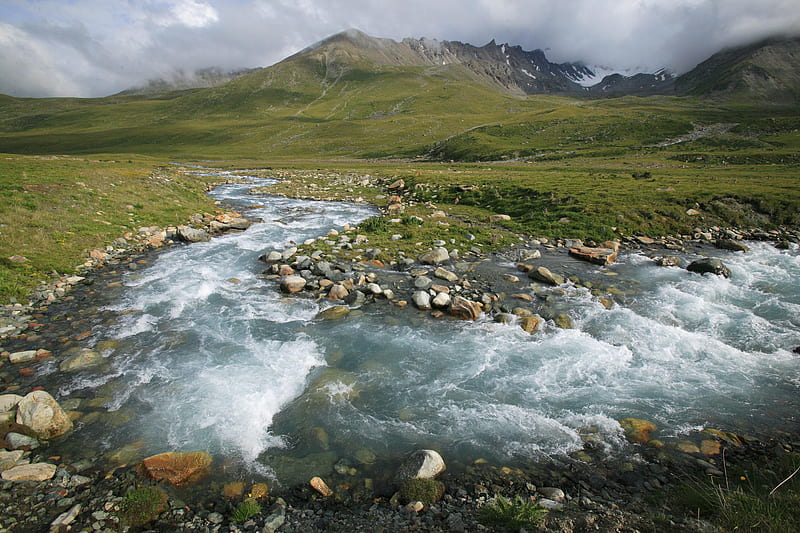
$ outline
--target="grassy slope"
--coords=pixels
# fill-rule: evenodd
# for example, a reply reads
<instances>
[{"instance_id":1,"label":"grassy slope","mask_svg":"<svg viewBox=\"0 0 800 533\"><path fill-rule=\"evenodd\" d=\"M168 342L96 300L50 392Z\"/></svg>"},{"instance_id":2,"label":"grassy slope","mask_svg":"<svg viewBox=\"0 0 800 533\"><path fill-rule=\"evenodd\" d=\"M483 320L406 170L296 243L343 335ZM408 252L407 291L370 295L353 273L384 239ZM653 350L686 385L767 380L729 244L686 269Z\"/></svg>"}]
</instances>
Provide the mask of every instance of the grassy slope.
<instances>
[{"instance_id":1,"label":"grassy slope","mask_svg":"<svg viewBox=\"0 0 800 533\"><path fill-rule=\"evenodd\" d=\"M0 302L12 296L21 299L40 281L48 278L53 270L63 273L72 271L90 249L101 247L127 232L145 226L183 223L192 213L210 210L214 205L205 194L203 182L184 176L178 176L168 168L154 173L154 160L140 157L133 160L92 159L69 157L46 157L0 154ZM29 262L15 263L8 260L13 254L28 258Z\"/></svg>"},{"instance_id":2,"label":"grassy slope","mask_svg":"<svg viewBox=\"0 0 800 533\"><path fill-rule=\"evenodd\" d=\"M460 66L377 66L352 51L300 56L213 89L181 91L155 97L132 96L97 99L20 99L0 96L0 153L37 154L124 154L135 163L92 162L76 159L49 160L8 156L0 160L2 265L5 286L0 295L19 294L17 286L26 267L12 266L3 259L15 253L32 257L36 274L76 264L81 251L111 239L133 223L120 205L139 204L152 211L139 224L179 222L192 210L200 210L207 203L195 185L170 183L162 199L158 187L142 187L153 166L170 161L242 160L236 165L350 168L390 179L403 176L415 190L415 199L432 203L465 222L462 230L486 239L486 246L508 243L509 231L538 235L604 238L633 233L686 233L696 226L727 225L799 224L800 198L797 176L800 159L800 111L795 107L768 108L706 103L695 99L658 97L591 100L549 96L511 97L474 81ZM28 220L43 218L34 224L53 235L82 235L80 243L66 244L69 260L51 257L56 238L29 244ZM476 224L492 212L512 214L512 221L488 230ZM460 163L374 161L373 157L457 159ZM97 210L109 214L111 226L94 222ZM30 192L24 186L56 186L51 193ZM765 218L748 218L740 203L761 213ZM686 137L698 128L710 126L701 136ZM702 217L687 216L688 208L701 209ZM427 208L416 206L407 213L424 215ZM464 194L457 186L477 188ZM21 228L12 239L9 228ZM406 228L412 238L418 229Z\"/></svg>"}]
</instances>

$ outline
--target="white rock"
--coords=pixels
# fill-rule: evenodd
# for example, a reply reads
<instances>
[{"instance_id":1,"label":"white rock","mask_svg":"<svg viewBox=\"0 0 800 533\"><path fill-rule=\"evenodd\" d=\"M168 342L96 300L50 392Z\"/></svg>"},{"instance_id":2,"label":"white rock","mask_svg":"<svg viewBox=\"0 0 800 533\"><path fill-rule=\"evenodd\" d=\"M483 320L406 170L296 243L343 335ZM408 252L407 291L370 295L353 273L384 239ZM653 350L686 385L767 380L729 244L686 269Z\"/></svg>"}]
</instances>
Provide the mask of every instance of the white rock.
<instances>
[{"instance_id":1,"label":"white rock","mask_svg":"<svg viewBox=\"0 0 800 533\"><path fill-rule=\"evenodd\" d=\"M440 308L445 308L450 305L451 299L448 293L440 292L436 296L432 301L433 306Z\"/></svg>"},{"instance_id":2,"label":"white rock","mask_svg":"<svg viewBox=\"0 0 800 533\"><path fill-rule=\"evenodd\" d=\"M22 396L14 394L4 394L0 396L0 412L6 412L15 409L17 405L23 398Z\"/></svg>"},{"instance_id":3,"label":"white rock","mask_svg":"<svg viewBox=\"0 0 800 533\"><path fill-rule=\"evenodd\" d=\"M412 296L412 300L416 307L422 310L431 310L431 297L429 293L425 291L415 291Z\"/></svg>"},{"instance_id":4,"label":"white rock","mask_svg":"<svg viewBox=\"0 0 800 533\"><path fill-rule=\"evenodd\" d=\"M15 364L20 363L24 363L32 361L36 358L37 350L26 350L28 351L23 351L11 353L9 357L9 361Z\"/></svg>"},{"instance_id":5,"label":"white rock","mask_svg":"<svg viewBox=\"0 0 800 533\"><path fill-rule=\"evenodd\" d=\"M45 481L50 479L55 475L56 469L56 465L45 463L34 463L36 464L23 465L17 466L2 472L2 479L9 481Z\"/></svg>"},{"instance_id":6,"label":"white rock","mask_svg":"<svg viewBox=\"0 0 800 533\"><path fill-rule=\"evenodd\" d=\"M447 469L441 456L437 451L424 449L416 451L409 456L403 463L398 470L394 478L398 481L403 481L417 478L432 479Z\"/></svg>"},{"instance_id":7,"label":"white rock","mask_svg":"<svg viewBox=\"0 0 800 533\"><path fill-rule=\"evenodd\" d=\"M64 435L72 429L73 423L69 417L50 394L42 390L38 390L30 393L23 398L18 405L17 418L17 423L29 427L42 439L48 440Z\"/></svg>"}]
</instances>

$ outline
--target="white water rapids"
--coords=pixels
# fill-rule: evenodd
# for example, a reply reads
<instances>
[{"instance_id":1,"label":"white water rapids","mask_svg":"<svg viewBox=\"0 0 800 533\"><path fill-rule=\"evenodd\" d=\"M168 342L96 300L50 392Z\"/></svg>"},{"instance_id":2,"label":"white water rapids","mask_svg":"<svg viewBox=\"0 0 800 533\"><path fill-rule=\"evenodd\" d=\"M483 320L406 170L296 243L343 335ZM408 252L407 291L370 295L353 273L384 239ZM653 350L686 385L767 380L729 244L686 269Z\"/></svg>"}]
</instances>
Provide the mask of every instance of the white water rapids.
<instances>
[{"instance_id":1,"label":"white water rapids","mask_svg":"<svg viewBox=\"0 0 800 533\"><path fill-rule=\"evenodd\" d=\"M247 205L246 215L265 219L247 231L169 250L127 279L125 296L112 306L121 316L104 334L119 343L108 356L111 371L84 372L61 392L91 390L108 398L107 409L126 414L127 422L102 442L111 449L142 438L151 452L200 449L255 465L263 451L290 453L309 428L322 428L332 448L344 455L365 447L380 455L403 454L420 447L433 447L450 456L512 458L571 452L582 447L581 432L598 430L611 450L623 446L617 419L635 417L655 421L665 437L708 425L753 429L780 425L794 416L800 379L800 357L791 351L800 344L800 255L797 248L781 252L768 243L752 243L750 254L719 252L733 273L730 279L692 274L681 268L659 267L641 254L623 255L618 263L603 269L587 266L582 278L619 282L624 296L608 311L585 289L568 288L560 302L573 318L575 329L561 330L550 324L532 336L515 325L496 324L485 318L474 322L429 320L413 310L400 311L378 303L341 322L314 321L321 304L307 297L282 297L274 283L257 277L264 267L257 256L373 215L369 207L246 195L251 185L228 185L217 188L213 195Z\"/></svg>"}]
</instances>

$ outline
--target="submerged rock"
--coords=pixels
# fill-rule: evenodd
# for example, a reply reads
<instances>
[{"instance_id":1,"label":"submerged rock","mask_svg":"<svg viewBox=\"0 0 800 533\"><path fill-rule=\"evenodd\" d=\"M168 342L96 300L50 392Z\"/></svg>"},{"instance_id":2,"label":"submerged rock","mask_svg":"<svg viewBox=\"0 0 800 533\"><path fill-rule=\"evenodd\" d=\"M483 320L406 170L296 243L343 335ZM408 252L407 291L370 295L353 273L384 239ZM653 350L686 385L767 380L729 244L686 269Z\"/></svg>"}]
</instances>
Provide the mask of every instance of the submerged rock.
<instances>
[{"instance_id":1,"label":"submerged rock","mask_svg":"<svg viewBox=\"0 0 800 533\"><path fill-rule=\"evenodd\" d=\"M210 466L212 462L212 458L208 453L201 451L193 452L170 452L152 456L143 460L139 466L140 472L157 481L166 481L175 486L182 487L190 485L206 477L210 472Z\"/></svg>"},{"instance_id":2,"label":"submerged rock","mask_svg":"<svg viewBox=\"0 0 800 533\"><path fill-rule=\"evenodd\" d=\"M342 319L350 313L350 307L342 305L338 305L336 306L330 307L318 313L315 318L325 320L335 320Z\"/></svg>"},{"instance_id":3,"label":"submerged rock","mask_svg":"<svg viewBox=\"0 0 800 533\"><path fill-rule=\"evenodd\" d=\"M63 360L59 366L60 371L65 372L70 372L80 370L84 368L96 366L103 362L104 358L100 354L93 350L87 349L82 349L79 353L71 356Z\"/></svg>"},{"instance_id":4,"label":"submerged rock","mask_svg":"<svg viewBox=\"0 0 800 533\"><path fill-rule=\"evenodd\" d=\"M716 258L701 258L690 263L687 267L688 271L702 274L709 273L722 276L726 278L730 278L730 271L722 261Z\"/></svg>"},{"instance_id":5,"label":"submerged rock","mask_svg":"<svg viewBox=\"0 0 800 533\"><path fill-rule=\"evenodd\" d=\"M632 418L627 418L619 421L620 425L624 431L626 437L630 442L643 444L650 441L650 433L656 430L657 426L653 423L647 420Z\"/></svg>"}]
</instances>

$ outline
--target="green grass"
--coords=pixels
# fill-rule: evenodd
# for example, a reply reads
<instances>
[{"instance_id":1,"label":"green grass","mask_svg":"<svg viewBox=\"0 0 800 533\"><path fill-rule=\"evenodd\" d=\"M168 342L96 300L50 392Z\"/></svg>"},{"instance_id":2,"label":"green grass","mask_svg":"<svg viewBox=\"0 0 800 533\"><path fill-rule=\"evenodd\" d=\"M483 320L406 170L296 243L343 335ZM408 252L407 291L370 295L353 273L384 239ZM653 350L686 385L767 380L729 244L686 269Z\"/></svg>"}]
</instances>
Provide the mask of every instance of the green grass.
<instances>
[{"instance_id":1,"label":"green grass","mask_svg":"<svg viewBox=\"0 0 800 533\"><path fill-rule=\"evenodd\" d=\"M159 166L159 162L150 158L121 159L117 158L39 157L0 154L0 301L13 297L22 301L39 282L49 279L54 271L72 274L91 249L103 247L127 232L135 232L142 226L163 226L185 223L192 213L214 210L213 203L205 193L202 180L178 173L172 168ZM15 255L26 257L28 262L16 263L8 260Z\"/></svg>"},{"instance_id":2,"label":"green grass","mask_svg":"<svg viewBox=\"0 0 800 533\"><path fill-rule=\"evenodd\" d=\"M764 533L779 533L796 530L800 519L800 479L795 475L800 464L800 454L793 453L771 460L767 463L749 464L728 468L726 480L720 481L702 481L684 485L672 494L677 506L691 516L699 516L717 524L725 531L748 531Z\"/></svg>"},{"instance_id":3,"label":"green grass","mask_svg":"<svg viewBox=\"0 0 800 533\"><path fill-rule=\"evenodd\" d=\"M260 505L254 498L246 498L235 509L231 516L231 521L240 523L248 520L254 516L258 515L262 510Z\"/></svg>"},{"instance_id":4,"label":"green grass","mask_svg":"<svg viewBox=\"0 0 800 533\"><path fill-rule=\"evenodd\" d=\"M532 530L539 527L542 523L548 511L541 507L537 503L518 496L511 500L498 496L495 502L487 504L479 509L477 517L478 521L485 526L506 531L517 531L521 529Z\"/></svg>"},{"instance_id":5,"label":"green grass","mask_svg":"<svg viewBox=\"0 0 800 533\"><path fill-rule=\"evenodd\" d=\"M116 96L98 99L49 99L0 98L0 153L0 201L0 298L20 297L50 270L69 271L85 252L141 225L182 223L191 212L211 209L200 184L182 175L165 183L148 178L154 167L176 161L244 168L323 169L323 177L306 176L271 189L285 194L336 199L361 197L385 207L376 187L346 184L323 194L332 174L360 173L380 177L384 185L402 177L407 183L401 220L418 215L423 224L369 222L360 229L369 235L369 246L387 251L378 258L386 261L421 253L436 239L448 241L448 247L494 249L515 242L518 234L603 240L634 234L690 234L695 227L736 226L769 228L800 223L800 109L795 106L762 107L678 97L630 97L596 100L556 96L511 97L472 79L459 65L395 67L374 65L366 55L336 53L326 59L319 55L299 56L211 89L178 91L158 96ZM512 216L509 222L486 224L487 216L500 213ZM6 258L15 254L30 258L30 263L9 263ZM445 210L446 219L431 219L433 210ZM700 210L700 216L687 215L689 209Z\"/></svg>"},{"instance_id":6,"label":"green grass","mask_svg":"<svg viewBox=\"0 0 800 533\"><path fill-rule=\"evenodd\" d=\"M156 519L160 514L166 510L168 499L167 495L162 489L152 486L147 486L134 489L126 495L120 505L119 518L124 525L133 527L142 526Z\"/></svg>"}]
</instances>

